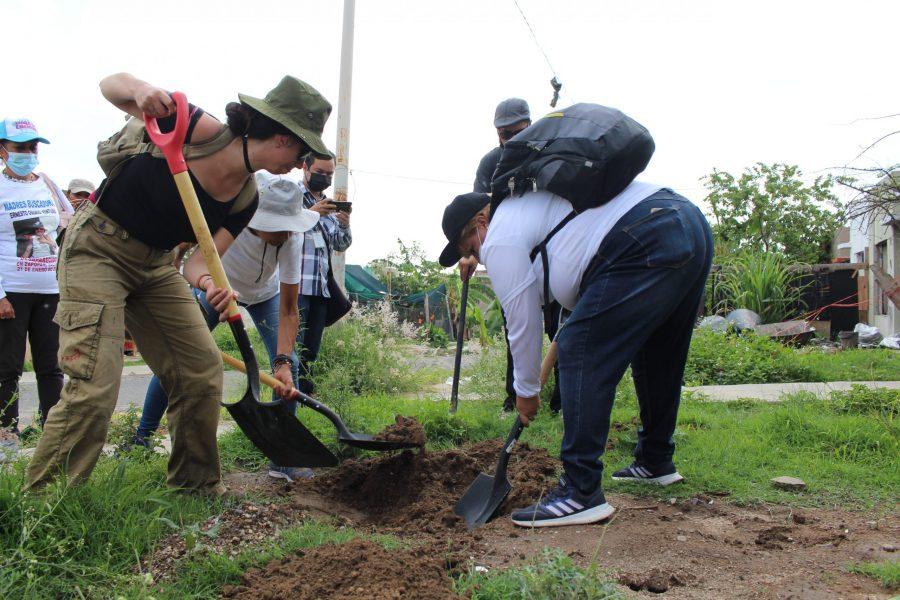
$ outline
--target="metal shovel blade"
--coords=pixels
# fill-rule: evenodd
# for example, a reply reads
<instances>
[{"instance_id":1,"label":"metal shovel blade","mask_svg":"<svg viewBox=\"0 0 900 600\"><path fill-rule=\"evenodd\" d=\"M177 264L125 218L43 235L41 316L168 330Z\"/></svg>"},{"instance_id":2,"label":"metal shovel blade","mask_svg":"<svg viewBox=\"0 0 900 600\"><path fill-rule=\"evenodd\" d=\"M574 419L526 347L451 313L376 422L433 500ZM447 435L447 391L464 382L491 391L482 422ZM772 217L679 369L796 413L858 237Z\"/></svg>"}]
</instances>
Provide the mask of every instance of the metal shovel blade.
<instances>
[{"instance_id":1,"label":"metal shovel blade","mask_svg":"<svg viewBox=\"0 0 900 600\"><path fill-rule=\"evenodd\" d=\"M252 443L269 459L276 465L290 467L319 467L332 466L338 463L337 457L314 436L296 417L293 413L281 400L265 405L259 403L249 391L238 402L225 405L234 420Z\"/></svg>"},{"instance_id":2,"label":"metal shovel blade","mask_svg":"<svg viewBox=\"0 0 900 600\"><path fill-rule=\"evenodd\" d=\"M337 430L338 434L337 438L339 442L350 446L373 451L387 451L416 448L420 446L411 442L382 440L377 440L370 434L355 433L350 431L339 416L322 403L298 390L297 397L300 403L320 413L330 420Z\"/></svg>"},{"instance_id":3,"label":"metal shovel blade","mask_svg":"<svg viewBox=\"0 0 900 600\"><path fill-rule=\"evenodd\" d=\"M470 529L483 525L490 519L502 503L512 487L507 478L507 467L512 450L523 429L521 420L517 417L500 455L494 476L480 473L454 507L454 513L464 519Z\"/></svg>"},{"instance_id":4,"label":"metal shovel blade","mask_svg":"<svg viewBox=\"0 0 900 600\"><path fill-rule=\"evenodd\" d=\"M254 352L242 321L238 319L229 323L244 362L247 375L248 387L241 400L235 403L223 403L236 423L251 442L276 465L288 467L312 467L333 466L338 462L336 457L298 420L290 409L278 398L271 402L259 402L259 372Z\"/></svg>"}]
</instances>

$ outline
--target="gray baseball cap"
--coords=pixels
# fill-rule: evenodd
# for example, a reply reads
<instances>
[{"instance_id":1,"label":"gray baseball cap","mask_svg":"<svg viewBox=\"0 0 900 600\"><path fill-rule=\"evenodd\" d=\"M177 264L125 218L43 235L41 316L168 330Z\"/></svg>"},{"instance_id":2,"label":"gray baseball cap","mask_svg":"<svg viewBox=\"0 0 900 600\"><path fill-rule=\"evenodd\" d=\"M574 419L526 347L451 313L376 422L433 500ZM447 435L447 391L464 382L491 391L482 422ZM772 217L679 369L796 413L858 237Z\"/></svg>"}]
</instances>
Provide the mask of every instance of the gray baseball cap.
<instances>
[{"instance_id":1,"label":"gray baseball cap","mask_svg":"<svg viewBox=\"0 0 900 600\"><path fill-rule=\"evenodd\" d=\"M494 124L495 128L506 127L518 122L531 119L529 107L525 100L518 98L509 98L499 103L495 111Z\"/></svg>"}]
</instances>

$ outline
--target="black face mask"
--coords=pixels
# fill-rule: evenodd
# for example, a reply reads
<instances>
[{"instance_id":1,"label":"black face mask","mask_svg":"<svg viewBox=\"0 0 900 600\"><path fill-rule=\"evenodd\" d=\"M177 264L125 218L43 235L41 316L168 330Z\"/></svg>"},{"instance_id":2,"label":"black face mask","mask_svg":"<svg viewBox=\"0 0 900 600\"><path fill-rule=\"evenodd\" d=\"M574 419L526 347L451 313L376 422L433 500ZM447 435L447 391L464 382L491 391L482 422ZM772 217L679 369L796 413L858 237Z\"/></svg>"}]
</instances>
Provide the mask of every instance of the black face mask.
<instances>
[{"instance_id":1,"label":"black face mask","mask_svg":"<svg viewBox=\"0 0 900 600\"><path fill-rule=\"evenodd\" d=\"M312 172L309 175L307 187L310 191L318 193L330 187L332 183L332 178L330 175L326 175L319 173Z\"/></svg>"}]
</instances>

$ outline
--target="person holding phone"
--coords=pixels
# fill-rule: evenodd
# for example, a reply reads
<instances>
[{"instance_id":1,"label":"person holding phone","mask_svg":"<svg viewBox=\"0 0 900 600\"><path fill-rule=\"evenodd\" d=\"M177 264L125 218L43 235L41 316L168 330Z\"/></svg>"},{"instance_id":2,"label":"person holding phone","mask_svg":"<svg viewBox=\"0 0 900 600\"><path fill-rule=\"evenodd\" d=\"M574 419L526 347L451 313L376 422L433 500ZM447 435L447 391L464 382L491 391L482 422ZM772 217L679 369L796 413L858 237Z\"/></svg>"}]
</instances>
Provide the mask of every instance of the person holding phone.
<instances>
[{"instance_id":1,"label":"person holding phone","mask_svg":"<svg viewBox=\"0 0 900 600\"><path fill-rule=\"evenodd\" d=\"M319 225L304 233L301 257L301 271L299 299L300 315L300 332L297 338L299 357L299 389L308 395L315 391L310 375L310 367L317 357L325 327L327 300L329 296L327 284L330 266L329 255L331 251L345 251L352 243L350 224L350 203L337 203L325 195L325 190L330 187L335 168L334 156L323 158L315 156L307 156L303 164L303 180L298 184L303 194L305 207L320 214Z\"/></svg>"}]
</instances>

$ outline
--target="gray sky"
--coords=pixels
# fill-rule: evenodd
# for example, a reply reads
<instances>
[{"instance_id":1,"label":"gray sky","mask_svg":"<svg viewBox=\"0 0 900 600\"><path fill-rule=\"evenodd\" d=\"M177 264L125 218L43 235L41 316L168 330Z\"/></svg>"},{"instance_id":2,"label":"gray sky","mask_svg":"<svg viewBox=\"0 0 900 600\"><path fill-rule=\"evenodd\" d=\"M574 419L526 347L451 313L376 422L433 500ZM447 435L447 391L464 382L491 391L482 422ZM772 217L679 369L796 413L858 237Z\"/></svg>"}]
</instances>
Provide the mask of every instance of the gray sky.
<instances>
[{"instance_id":1,"label":"gray sky","mask_svg":"<svg viewBox=\"0 0 900 600\"><path fill-rule=\"evenodd\" d=\"M714 167L735 172L757 161L796 163L810 176L847 163L878 136L900 128L900 119L858 121L899 112L900 84L894 73L900 1L651 1L635 2L518 0L564 86L560 107L583 101L615 106L649 127L658 149L642 179L670 186L698 202L705 196L698 179ZM337 106L342 2L196 0L137 2L102 0L3 0L6 37L1 62L7 67L0 97L0 116L31 118L52 144L41 149L41 168L64 186L73 177L101 178L94 158L96 143L121 127L123 116L101 98L96 83L105 75L124 70L161 87L185 91L190 100L220 117L239 91L262 97L286 73L313 84ZM421 241L435 258L445 242L439 226L443 207L457 194L470 191L479 158L497 143L491 120L496 102L513 95L528 99L535 117L549 112L551 71L512 0L357 1L350 158L354 240L346 261L359 264L389 253L398 238ZM898 162L899 138L883 144L854 164L865 166ZM326 142L334 147L336 111L326 126ZM28 44L9 45L17 31L27 34Z\"/></svg>"}]
</instances>

